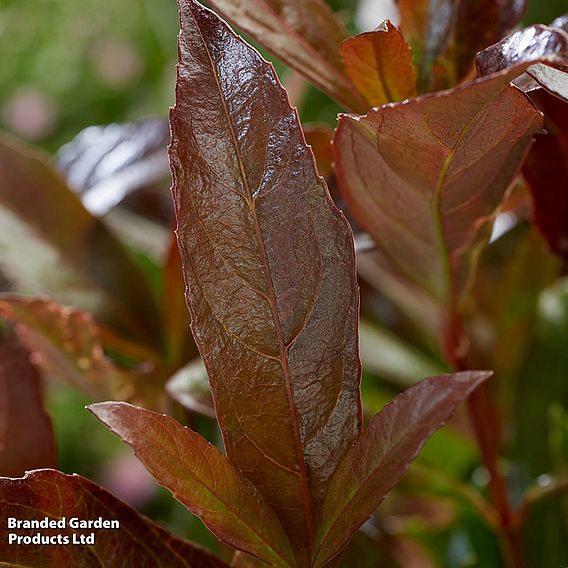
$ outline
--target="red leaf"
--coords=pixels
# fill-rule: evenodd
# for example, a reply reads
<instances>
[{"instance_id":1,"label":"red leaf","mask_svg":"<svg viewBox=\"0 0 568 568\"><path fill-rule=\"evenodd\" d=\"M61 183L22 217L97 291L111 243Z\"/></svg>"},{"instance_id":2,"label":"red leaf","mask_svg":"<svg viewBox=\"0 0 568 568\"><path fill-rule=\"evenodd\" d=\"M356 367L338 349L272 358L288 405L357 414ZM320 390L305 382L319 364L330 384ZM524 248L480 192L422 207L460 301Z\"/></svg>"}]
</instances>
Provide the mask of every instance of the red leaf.
<instances>
[{"instance_id":1,"label":"red leaf","mask_svg":"<svg viewBox=\"0 0 568 568\"><path fill-rule=\"evenodd\" d=\"M341 47L341 52L347 73L353 83L366 98L371 106L381 106L389 102L399 101L416 96L416 80L410 48L400 33L387 19L373 31L360 34L346 40Z\"/></svg>"},{"instance_id":2,"label":"red leaf","mask_svg":"<svg viewBox=\"0 0 568 568\"><path fill-rule=\"evenodd\" d=\"M349 109L363 112L367 107L363 98L358 94L344 72L339 52L340 43L347 37L344 28L324 0L213 0L209 3L221 14L252 37L288 65L299 72L310 82Z\"/></svg>"},{"instance_id":3,"label":"red leaf","mask_svg":"<svg viewBox=\"0 0 568 568\"><path fill-rule=\"evenodd\" d=\"M426 290L438 303L447 307L455 306L469 283L479 246L486 242L494 215L529 150L533 135L542 127L542 118L523 94L508 85L509 74L502 73L494 77L475 81L453 89L373 110L363 117L341 114L333 145L338 182L352 213L363 228L370 233L383 253L397 270L401 278Z\"/></svg>"},{"instance_id":4,"label":"red leaf","mask_svg":"<svg viewBox=\"0 0 568 568\"><path fill-rule=\"evenodd\" d=\"M123 568L133 566L151 566L155 568L230 568L226 564L198 546L173 536L91 481L76 475L67 475L55 470L43 469L30 472L22 479L0 478L0 516L3 520L4 537L0 541L0 560L6 565L24 567L61 568L65 566L92 568L103 566L107 568ZM20 528L8 529L5 522L10 518L42 521L46 518L55 521L65 519L66 528L26 530ZM32 537L38 534L57 538L58 534L68 539L70 544L29 544L9 542L9 534ZM69 526L72 518L95 521L99 519L119 523L119 528L107 529L74 529ZM96 536L94 544L72 544L74 536L77 540L92 533Z\"/></svg>"},{"instance_id":5,"label":"red leaf","mask_svg":"<svg viewBox=\"0 0 568 568\"><path fill-rule=\"evenodd\" d=\"M372 514L387 494L403 475L429 436L448 419L459 404L467 398L481 382L492 374L487 372L465 372L428 378L407 390L397 397L373 418L357 442L349 451L333 475L322 507L321 520L314 547L314 567L323 566L343 549L352 535Z\"/></svg>"},{"instance_id":6,"label":"red leaf","mask_svg":"<svg viewBox=\"0 0 568 568\"><path fill-rule=\"evenodd\" d=\"M99 328L90 313L70 307L60 305L47 298L27 298L3 295L0 299L0 315L13 322L20 341L33 355L37 365L48 377L69 383L97 398L108 397L115 393L125 374L106 357L102 347Z\"/></svg>"},{"instance_id":7,"label":"red leaf","mask_svg":"<svg viewBox=\"0 0 568 568\"><path fill-rule=\"evenodd\" d=\"M27 293L48 293L56 300L80 306L96 313L102 321L114 324L122 330L142 338L148 342L157 341L157 311L148 281L144 273L100 220L94 217L84 208L79 199L65 184L42 154L7 136L0 137L0 214L3 224L3 252L0 263L3 272Z\"/></svg>"},{"instance_id":8,"label":"red leaf","mask_svg":"<svg viewBox=\"0 0 568 568\"><path fill-rule=\"evenodd\" d=\"M56 463L55 441L51 422L44 409L42 401L40 377L31 362L29 353L12 339L3 339L0 343L0 475L14 477L23 475L25 471L40 467L53 467Z\"/></svg>"},{"instance_id":9,"label":"red leaf","mask_svg":"<svg viewBox=\"0 0 568 568\"><path fill-rule=\"evenodd\" d=\"M545 113L545 129L547 134L537 137L535 144L525 164L524 173L532 193L534 205L534 222L545 237L553 250L568 260L568 104L543 90L537 93L531 93L531 97Z\"/></svg>"},{"instance_id":10,"label":"red leaf","mask_svg":"<svg viewBox=\"0 0 568 568\"><path fill-rule=\"evenodd\" d=\"M282 521L293 543L305 557L313 534L313 509L321 497L325 484L344 452L358 436L360 417L357 323L358 299L351 231L344 217L335 209L323 180L317 175L313 155L305 143L298 119L274 73L273 68L211 12L189 0L180 1L182 26L175 107L171 114L172 143L170 151L179 240L188 291L187 296L194 336L208 371L218 417L229 459L256 485Z\"/></svg>"},{"instance_id":11,"label":"red leaf","mask_svg":"<svg viewBox=\"0 0 568 568\"><path fill-rule=\"evenodd\" d=\"M555 95L568 101L568 34L562 30L541 25L535 25L521 30L486 49L477 55L476 64L479 76L486 76L507 69L512 77L521 75L524 71L543 87Z\"/></svg>"},{"instance_id":12,"label":"red leaf","mask_svg":"<svg viewBox=\"0 0 568 568\"><path fill-rule=\"evenodd\" d=\"M412 47L414 60L418 73L418 81L420 93L428 90L431 67L445 47L449 40L455 18L455 2L451 0L398 0L397 4L399 9L401 21L400 27L405 39Z\"/></svg>"},{"instance_id":13,"label":"red leaf","mask_svg":"<svg viewBox=\"0 0 568 568\"><path fill-rule=\"evenodd\" d=\"M207 442L202 436L184 427L172 418L126 404L107 402L92 405L88 407L101 421L133 448L136 454L151 474L193 513L200 517L213 533L229 545L254 555L273 566L294 566L293 557L288 540L274 513L251 483L247 481L216 447Z\"/></svg>"},{"instance_id":14,"label":"red leaf","mask_svg":"<svg viewBox=\"0 0 568 568\"><path fill-rule=\"evenodd\" d=\"M526 9L527 0L461 0L458 7L455 35L455 61L458 78L463 78L472 69L476 53L488 46L498 41L518 25Z\"/></svg>"}]
</instances>

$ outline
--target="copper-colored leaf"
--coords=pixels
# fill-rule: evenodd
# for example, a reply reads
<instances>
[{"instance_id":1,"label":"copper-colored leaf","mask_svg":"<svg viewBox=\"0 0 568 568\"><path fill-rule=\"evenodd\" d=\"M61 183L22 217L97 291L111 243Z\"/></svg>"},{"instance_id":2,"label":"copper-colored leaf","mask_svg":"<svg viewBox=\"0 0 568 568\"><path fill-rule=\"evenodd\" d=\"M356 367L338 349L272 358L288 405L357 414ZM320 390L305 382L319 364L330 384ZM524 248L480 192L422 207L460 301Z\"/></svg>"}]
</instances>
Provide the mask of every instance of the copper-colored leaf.
<instances>
[{"instance_id":1,"label":"copper-colored leaf","mask_svg":"<svg viewBox=\"0 0 568 568\"><path fill-rule=\"evenodd\" d=\"M367 105L345 75L339 53L339 45L347 37L344 28L324 0L213 0L209 3L226 18L251 36L267 49L291 67L299 72L310 82L348 108L357 111L363 111Z\"/></svg>"},{"instance_id":2,"label":"copper-colored leaf","mask_svg":"<svg viewBox=\"0 0 568 568\"><path fill-rule=\"evenodd\" d=\"M271 66L212 13L191 0L180 1L182 25L175 107L171 114L172 143L170 152L178 230L194 336L209 374L216 409L229 459L257 486L278 515L296 547L305 558L313 532L313 509L338 461L358 435L360 418L357 318L358 299L352 237L348 223L333 204L323 180L317 175L313 155L305 142L297 117Z\"/></svg>"},{"instance_id":3,"label":"copper-colored leaf","mask_svg":"<svg viewBox=\"0 0 568 568\"><path fill-rule=\"evenodd\" d=\"M327 180L333 174L332 163L333 158L331 148L331 144L333 137L333 130L328 126L324 124L307 124L303 126L304 133L307 143L310 145L315 157L319 173Z\"/></svg>"},{"instance_id":4,"label":"copper-colored leaf","mask_svg":"<svg viewBox=\"0 0 568 568\"><path fill-rule=\"evenodd\" d=\"M198 358L180 369L170 378L166 384L166 390L170 396L180 404L189 410L195 412L214 418L215 414L207 373L202 361Z\"/></svg>"},{"instance_id":5,"label":"copper-colored leaf","mask_svg":"<svg viewBox=\"0 0 568 568\"><path fill-rule=\"evenodd\" d=\"M42 400L40 378L36 370L30 361L30 354L13 339L1 339L0 344L0 475L14 477L23 475L25 471L40 467L51 467L55 465L56 457L54 436L50 420L43 407Z\"/></svg>"},{"instance_id":6,"label":"copper-colored leaf","mask_svg":"<svg viewBox=\"0 0 568 568\"><path fill-rule=\"evenodd\" d=\"M461 0L458 5L455 34L455 61L457 77L462 79L473 67L476 53L488 46L500 40L519 23L526 9L527 0Z\"/></svg>"},{"instance_id":7,"label":"copper-colored leaf","mask_svg":"<svg viewBox=\"0 0 568 568\"><path fill-rule=\"evenodd\" d=\"M554 28L541 25L535 25L521 30L486 49L477 55L476 64L479 75L483 77L506 69L513 75L521 75L524 71L543 87L555 95L568 101L568 33L558 28Z\"/></svg>"},{"instance_id":8,"label":"copper-colored leaf","mask_svg":"<svg viewBox=\"0 0 568 568\"><path fill-rule=\"evenodd\" d=\"M531 146L533 134L542 128L542 117L523 94L508 85L509 75L502 73L494 77L475 81L451 90L421 97L402 104L392 104L362 116L341 115L333 146L339 185L356 219L372 236L380 249L404 279L421 287L443 306L455 306L468 284L476 258L476 249L487 240L493 217Z\"/></svg>"},{"instance_id":9,"label":"copper-colored leaf","mask_svg":"<svg viewBox=\"0 0 568 568\"><path fill-rule=\"evenodd\" d=\"M446 421L460 403L466 399L480 383L492 374L487 372L465 372L428 378L413 386L397 397L373 418L357 442L349 451L333 475L323 504L320 523L314 547L314 567L322 566L342 550L354 532L365 522L404 473L430 435Z\"/></svg>"},{"instance_id":10,"label":"copper-colored leaf","mask_svg":"<svg viewBox=\"0 0 568 568\"><path fill-rule=\"evenodd\" d=\"M380 106L390 102L399 101L416 96L416 80L410 48L400 33L387 19L373 31L360 34L346 40L341 47L341 52L347 73L353 83L366 98L371 106Z\"/></svg>"},{"instance_id":11,"label":"copper-colored leaf","mask_svg":"<svg viewBox=\"0 0 568 568\"><path fill-rule=\"evenodd\" d=\"M99 328L90 313L74 308L60 305L47 298L26 298L7 295L0 297L0 315L13 322L20 340L31 352L37 365L48 376L57 380L65 381L98 398L112 396L121 381L121 371L105 356L101 342Z\"/></svg>"},{"instance_id":12,"label":"copper-colored leaf","mask_svg":"<svg viewBox=\"0 0 568 568\"><path fill-rule=\"evenodd\" d=\"M0 541L0 565L27 568L61 568L65 566L91 568L124 568L130 566L150 566L154 568L229 568L226 564L198 546L174 536L139 514L133 509L96 484L78 475L67 475L55 470L43 469L30 472L23 478L17 479L0 478L0 516L3 520L3 537ZM64 520L65 528L38 529L7 528L8 518L42 521L47 518L52 521ZM118 527L99 529L78 529L69 526L72 518L95 521L101 519L110 523L118 523ZM10 541L10 534L30 538L37 534L53 539L50 544L33 544ZM94 544L80 541L94 533ZM58 535L67 542L57 543Z\"/></svg>"},{"instance_id":13,"label":"copper-colored leaf","mask_svg":"<svg viewBox=\"0 0 568 568\"><path fill-rule=\"evenodd\" d=\"M546 238L551 248L568 261L568 104L545 91L541 90L537 93L532 93L531 97L544 112L546 134L537 137L535 144L525 164L524 173L532 193L534 206L534 221L541 232Z\"/></svg>"},{"instance_id":14,"label":"copper-colored leaf","mask_svg":"<svg viewBox=\"0 0 568 568\"><path fill-rule=\"evenodd\" d=\"M405 39L412 47L414 60L418 73L418 82L421 92L426 91L429 85L431 67L448 42L451 33L454 20L456 3L452 0L397 0L401 20L400 27Z\"/></svg>"},{"instance_id":15,"label":"copper-colored leaf","mask_svg":"<svg viewBox=\"0 0 568 568\"><path fill-rule=\"evenodd\" d=\"M218 449L198 434L184 427L172 418L152 412L124 403L107 402L92 405L88 408L104 423L134 449L135 453L159 483L170 490L176 498L202 519L212 532L229 545L254 555L273 566L284 567L294 565L293 556L288 540L276 516L252 484L246 480Z\"/></svg>"},{"instance_id":16,"label":"copper-colored leaf","mask_svg":"<svg viewBox=\"0 0 568 568\"><path fill-rule=\"evenodd\" d=\"M157 341L157 312L148 281L144 273L102 223L85 209L76 195L68 188L43 155L8 136L1 136L0 141L0 239L2 246L0 265L4 273L19 286L19 290L29 293L48 293L57 300L77 305L95 312L102 320L111 322L128 332L149 341Z\"/></svg>"}]
</instances>

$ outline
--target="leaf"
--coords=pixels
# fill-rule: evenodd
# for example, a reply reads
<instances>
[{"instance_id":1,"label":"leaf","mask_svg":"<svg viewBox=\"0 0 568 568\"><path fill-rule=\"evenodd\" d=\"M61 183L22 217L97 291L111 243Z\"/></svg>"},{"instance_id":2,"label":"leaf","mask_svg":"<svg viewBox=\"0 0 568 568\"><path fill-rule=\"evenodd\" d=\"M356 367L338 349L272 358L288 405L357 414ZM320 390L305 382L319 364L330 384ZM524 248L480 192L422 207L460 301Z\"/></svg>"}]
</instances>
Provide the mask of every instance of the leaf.
<instances>
[{"instance_id":1,"label":"leaf","mask_svg":"<svg viewBox=\"0 0 568 568\"><path fill-rule=\"evenodd\" d=\"M538 93L531 93L531 97L543 111L545 116L545 129L547 134L537 137L535 144L528 157L523 171L532 193L534 209L534 222L553 250L568 261L568 104L541 89Z\"/></svg>"},{"instance_id":2,"label":"leaf","mask_svg":"<svg viewBox=\"0 0 568 568\"><path fill-rule=\"evenodd\" d=\"M568 101L568 34L562 30L541 25L535 25L521 30L486 49L477 55L476 60L477 71L480 76L486 76L507 69L511 75L521 75L524 71L543 87L555 95Z\"/></svg>"},{"instance_id":3,"label":"leaf","mask_svg":"<svg viewBox=\"0 0 568 568\"><path fill-rule=\"evenodd\" d=\"M101 342L100 331L90 313L70 307L60 305L47 298L25 298L5 295L0 297L0 315L13 322L20 341L33 355L35 362L47 376L73 385L97 398L104 398L114 394L123 380L122 373L105 355Z\"/></svg>"},{"instance_id":4,"label":"leaf","mask_svg":"<svg viewBox=\"0 0 568 568\"><path fill-rule=\"evenodd\" d=\"M91 412L134 449L135 453L159 483L170 490L176 498L201 519L213 533L227 544L256 556L272 566L294 566L293 555L287 538L276 516L251 483L246 480L218 449L198 434L184 427L172 418L123 403L106 402L88 406Z\"/></svg>"},{"instance_id":5,"label":"leaf","mask_svg":"<svg viewBox=\"0 0 568 568\"><path fill-rule=\"evenodd\" d=\"M175 106L171 114L172 143L170 151L179 241L184 269L193 334L209 374L217 415L229 459L255 484L278 515L303 563L313 534L313 512L338 461L358 435L360 422L359 373L357 330L358 293L355 274L352 234L347 222L334 206L322 178L317 175L313 156L303 137L298 119L276 77L273 68L211 12L190 0L180 1L182 25Z\"/></svg>"},{"instance_id":6,"label":"leaf","mask_svg":"<svg viewBox=\"0 0 568 568\"><path fill-rule=\"evenodd\" d=\"M492 77L475 81L453 89L373 110L364 116L341 115L333 144L338 183L353 214L362 227L372 236L381 251L403 279L425 290L439 304L448 308L455 307L469 284L479 247L487 241L493 217L530 148L533 135L542 127L542 118L523 94L508 85L509 74L501 73Z\"/></svg>"},{"instance_id":7,"label":"leaf","mask_svg":"<svg viewBox=\"0 0 568 568\"><path fill-rule=\"evenodd\" d=\"M93 215L102 215L120 203L129 195L151 184L164 180L168 176L167 145L169 141L169 130L166 118L149 118L137 122L88 127L82 131L70 142L66 144L57 152L56 159L58 168L66 178L70 186L80 193L83 204ZM169 204L167 192L163 192L164 209Z\"/></svg>"},{"instance_id":8,"label":"leaf","mask_svg":"<svg viewBox=\"0 0 568 568\"><path fill-rule=\"evenodd\" d=\"M416 96L416 79L412 59L411 50L400 33L389 21L385 20L375 30L357 35L344 41L340 49L346 72L353 83L366 98L371 107L380 106L390 102L399 101Z\"/></svg>"},{"instance_id":9,"label":"leaf","mask_svg":"<svg viewBox=\"0 0 568 568\"><path fill-rule=\"evenodd\" d=\"M30 472L21 479L0 478L0 517L41 521L47 517L52 520L66 519L66 528L34 530L14 529L4 529L6 537L0 541L0 557L5 566L56 568L67 566L122 568L129 566L150 566L158 568L229 568L226 564L198 546L175 537L149 520L93 482L77 475L67 475L55 470L43 469ZM58 544L36 545L9 543L8 533L30 537L36 534L67 537L71 543L74 536L87 535L95 533L95 544ZM97 520L100 516L103 520L119 522L119 529L84 530L69 528L69 522L72 517L83 520Z\"/></svg>"},{"instance_id":10,"label":"leaf","mask_svg":"<svg viewBox=\"0 0 568 568\"><path fill-rule=\"evenodd\" d=\"M347 37L344 28L324 0L212 0L210 3L219 13L248 34L285 63L300 73L311 83L349 109L361 112L367 108L363 98L356 92L345 74L339 53L340 44Z\"/></svg>"},{"instance_id":11,"label":"leaf","mask_svg":"<svg viewBox=\"0 0 568 568\"><path fill-rule=\"evenodd\" d=\"M4 338L0 342L0 475L14 477L23 475L25 471L39 467L53 467L56 463L56 452L54 435L50 419L43 408L40 377L31 362L29 353L13 339Z\"/></svg>"},{"instance_id":12,"label":"leaf","mask_svg":"<svg viewBox=\"0 0 568 568\"><path fill-rule=\"evenodd\" d=\"M462 0L459 4L455 29L455 51L454 55L457 75L458 80L464 77L472 70L476 53L488 46L500 40L509 32L516 27L521 20L526 8L527 0Z\"/></svg>"},{"instance_id":13,"label":"leaf","mask_svg":"<svg viewBox=\"0 0 568 568\"><path fill-rule=\"evenodd\" d=\"M163 327L166 340L164 341L167 361L171 367L178 368L182 366L188 361L197 357L197 351L190 330L190 319L186 308L184 292L185 288L181 259L176 236L171 232L163 271L162 294L162 301Z\"/></svg>"},{"instance_id":14,"label":"leaf","mask_svg":"<svg viewBox=\"0 0 568 568\"><path fill-rule=\"evenodd\" d=\"M190 411L199 413L214 418L215 414L211 393L206 370L201 360L198 359L189 363L178 371L170 378L166 384L166 389L169 395L175 400Z\"/></svg>"},{"instance_id":15,"label":"leaf","mask_svg":"<svg viewBox=\"0 0 568 568\"><path fill-rule=\"evenodd\" d=\"M418 83L420 92L428 91L431 67L445 47L449 41L455 16L455 2L451 0L398 0L397 4L401 18L400 28L404 37L412 48L414 62L418 72Z\"/></svg>"},{"instance_id":16,"label":"leaf","mask_svg":"<svg viewBox=\"0 0 568 568\"><path fill-rule=\"evenodd\" d=\"M468 372L431 377L420 382L397 397L372 419L365 431L349 451L332 476L322 507L321 520L314 547L314 567L322 566L337 555L345 546L354 532L364 523L406 471L428 437L446 421L460 403L464 401L491 374L490 372Z\"/></svg>"},{"instance_id":17,"label":"leaf","mask_svg":"<svg viewBox=\"0 0 568 568\"><path fill-rule=\"evenodd\" d=\"M316 159L318 171L327 181L329 177L333 175L332 162L333 158L331 150L331 146L333 135L333 130L328 126L324 124L308 124L303 126L303 130L306 142L310 145Z\"/></svg>"},{"instance_id":18,"label":"leaf","mask_svg":"<svg viewBox=\"0 0 568 568\"><path fill-rule=\"evenodd\" d=\"M34 294L48 294L58 301L75 305L93 312L103 321L116 325L120 330L150 342L157 341L155 323L157 319L157 312L146 276L101 222L86 211L76 195L68 188L42 155L10 137L2 135L0 143L0 267L5 274L18 285L18 291Z\"/></svg>"}]
</instances>

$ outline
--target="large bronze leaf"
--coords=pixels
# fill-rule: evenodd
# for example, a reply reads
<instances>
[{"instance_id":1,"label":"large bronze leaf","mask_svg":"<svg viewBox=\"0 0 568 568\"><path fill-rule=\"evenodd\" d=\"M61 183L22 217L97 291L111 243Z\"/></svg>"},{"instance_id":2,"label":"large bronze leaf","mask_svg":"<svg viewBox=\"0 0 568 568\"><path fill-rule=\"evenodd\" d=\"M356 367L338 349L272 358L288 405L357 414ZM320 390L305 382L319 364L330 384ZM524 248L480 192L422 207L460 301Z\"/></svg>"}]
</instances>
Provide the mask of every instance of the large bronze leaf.
<instances>
[{"instance_id":1,"label":"large bronze leaf","mask_svg":"<svg viewBox=\"0 0 568 568\"><path fill-rule=\"evenodd\" d=\"M358 435L360 422L359 367L357 337L358 292L355 275L352 234L344 216L334 207L325 184L316 171L313 156L303 137L298 118L271 67L215 15L191 0L181 0L180 56L175 106L171 114L172 143L170 152L179 238L194 336L210 377L218 418L229 458L258 488L278 514L301 558L306 558L314 530L313 515L328 480L339 460Z\"/></svg>"},{"instance_id":2,"label":"large bronze leaf","mask_svg":"<svg viewBox=\"0 0 568 568\"><path fill-rule=\"evenodd\" d=\"M372 236L380 249L405 280L416 284L431 295L434 300L451 311L460 299L469 282L478 249L487 239L494 215L530 148L533 136L542 126L542 116L522 93L508 85L509 75L501 73L493 77L468 83L455 89L372 110L365 116L341 115L334 142L335 163L340 187L356 219Z\"/></svg>"}]
</instances>

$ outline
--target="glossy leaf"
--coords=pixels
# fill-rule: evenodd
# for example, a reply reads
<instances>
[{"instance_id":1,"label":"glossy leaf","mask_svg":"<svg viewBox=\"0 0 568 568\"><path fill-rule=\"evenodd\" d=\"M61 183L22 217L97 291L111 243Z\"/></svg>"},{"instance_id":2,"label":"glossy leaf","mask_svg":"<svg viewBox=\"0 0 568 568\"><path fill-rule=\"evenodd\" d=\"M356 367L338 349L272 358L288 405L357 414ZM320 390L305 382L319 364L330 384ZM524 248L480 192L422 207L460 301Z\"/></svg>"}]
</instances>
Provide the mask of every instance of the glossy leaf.
<instances>
[{"instance_id":1,"label":"glossy leaf","mask_svg":"<svg viewBox=\"0 0 568 568\"><path fill-rule=\"evenodd\" d=\"M72 188L79 192L83 203L88 210L97 215L105 214L129 195L151 184L166 179L168 175L167 146L169 139L169 130L166 118L150 118L133 123L113 124L102 126L91 126L82 131L70 142L64 145L58 152L56 156L57 165ZM169 196L163 191L163 208L170 204L165 201ZM158 206L161 200L156 200Z\"/></svg>"},{"instance_id":2,"label":"glossy leaf","mask_svg":"<svg viewBox=\"0 0 568 568\"><path fill-rule=\"evenodd\" d=\"M458 80L464 77L473 69L474 60L476 53L500 40L518 25L526 9L527 0L461 0L458 5L454 42L456 47L454 55L457 75Z\"/></svg>"},{"instance_id":3,"label":"glossy leaf","mask_svg":"<svg viewBox=\"0 0 568 568\"><path fill-rule=\"evenodd\" d=\"M33 355L36 363L47 376L73 385L97 398L107 397L114 393L122 379L121 372L105 355L101 342L100 329L89 313L70 307L60 305L47 298L26 298L14 296L0 296L0 315L14 323L19 339Z\"/></svg>"},{"instance_id":4,"label":"glossy leaf","mask_svg":"<svg viewBox=\"0 0 568 568\"><path fill-rule=\"evenodd\" d=\"M229 459L256 485L282 521L299 555L305 560L313 533L313 511L337 462L359 434L360 416L357 323L358 300L352 236L348 223L333 204L323 180L317 175L313 155L304 140L297 116L270 66L211 12L190 0L180 1L182 26L175 107L171 114L172 143L170 151L179 242L182 255L193 334L209 374L217 414Z\"/></svg>"},{"instance_id":5,"label":"glossy leaf","mask_svg":"<svg viewBox=\"0 0 568 568\"><path fill-rule=\"evenodd\" d=\"M170 378L166 384L166 389L169 395L175 400L190 411L199 413L214 418L215 414L211 393L206 370L201 360L198 359L189 363L178 371Z\"/></svg>"},{"instance_id":6,"label":"glossy leaf","mask_svg":"<svg viewBox=\"0 0 568 568\"><path fill-rule=\"evenodd\" d=\"M322 566L337 555L345 546L354 532L363 524L405 472L429 436L444 423L455 410L491 373L485 372L466 372L428 378L407 390L396 398L372 419L365 431L347 454L333 475L321 510L321 520L314 547L314 567Z\"/></svg>"},{"instance_id":7,"label":"glossy leaf","mask_svg":"<svg viewBox=\"0 0 568 568\"><path fill-rule=\"evenodd\" d=\"M540 25L534 25L519 31L483 51L477 55L476 64L479 76L485 76L507 69L512 75L521 75L524 71L543 87L555 95L568 101L568 34L563 30Z\"/></svg>"},{"instance_id":8,"label":"glossy leaf","mask_svg":"<svg viewBox=\"0 0 568 568\"><path fill-rule=\"evenodd\" d=\"M542 90L537 93L532 93L531 97L544 112L546 134L537 137L535 144L525 164L524 173L532 193L534 206L534 220L541 233L545 236L551 248L568 261L568 104Z\"/></svg>"},{"instance_id":9,"label":"glossy leaf","mask_svg":"<svg viewBox=\"0 0 568 568\"><path fill-rule=\"evenodd\" d=\"M341 53L347 73L353 83L366 98L371 107L380 106L390 102L399 101L416 96L416 80L410 48L400 33L387 19L373 31L360 34L346 40L341 47Z\"/></svg>"},{"instance_id":10,"label":"glossy leaf","mask_svg":"<svg viewBox=\"0 0 568 568\"><path fill-rule=\"evenodd\" d=\"M412 48L414 61L418 72L418 81L420 93L428 90L431 67L447 44L450 38L455 15L455 2L451 0L398 0L397 4L399 9L401 21L400 26L403 36Z\"/></svg>"},{"instance_id":11,"label":"glossy leaf","mask_svg":"<svg viewBox=\"0 0 568 568\"><path fill-rule=\"evenodd\" d=\"M347 36L343 27L324 0L213 0L209 3L222 15L251 36L285 63L300 73L310 82L349 109L363 111L367 106L345 74L339 54L340 44Z\"/></svg>"},{"instance_id":12,"label":"glossy leaf","mask_svg":"<svg viewBox=\"0 0 568 568\"><path fill-rule=\"evenodd\" d=\"M35 530L7 529L3 525L4 537L0 542L0 564L7 566L54 568L81 566L87 568L123 568L127 566L151 566L157 568L229 568L226 564L198 546L175 537L149 520L93 482L77 475L66 475L56 470L43 469L30 472L23 478L17 479L0 478L0 517L5 521L10 518L42 521L47 517L53 520L66 519L68 525L70 519L74 517L82 520L95 520L100 517L105 520L119 522L119 528L95 530L95 544L20 544L8 542L7 534L11 533L22 536L40 534L57 538L58 534L73 542L73 534L78 539L83 535L89 535L93 530L65 528Z\"/></svg>"},{"instance_id":13,"label":"glossy leaf","mask_svg":"<svg viewBox=\"0 0 568 568\"><path fill-rule=\"evenodd\" d=\"M3 272L18 285L18 290L30 293L47 293L56 300L77 305L94 312L104 321L115 324L122 330L149 341L155 341L157 331L154 327L157 313L148 282L143 272L101 222L86 211L78 198L65 184L41 154L8 136L1 136L0 141L0 243L1 250L0 263Z\"/></svg>"},{"instance_id":14,"label":"glossy leaf","mask_svg":"<svg viewBox=\"0 0 568 568\"><path fill-rule=\"evenodd\" d=\"M373 237L381 251L404 279L426 291L441 305L456 305L469 283L479 246L486 242L494 214L520 167L532 143L532 136L542 127L542 118L523 94L508 85L509 74L502 73L487 79L477 80L454 89L373 110L364 116L341 115L333 146L339 186L358 222Z\"/></svg>"},{"instance_id":15,"label":"glossy leaf","mask_svg":"<svg viewBox=\"0 0 568 568\"><path fill-rule=\"evenodd\" d=\"M288 540L276 516L251 483L247 481L219 450L198 434L184 427L172 418L126 404L107 402L92 405L88 407L101 421L133 448L136 454L159 483L170 490L179 501L200 518L216 536L231 546L254 555L273 566L294 566L293 556Z\"/></svg>"},{"instance_id":16,"label":"glossy leaf","mask_svg":"<svg viewBox=\"0 0 568 568\"><path fill-rule=\"evenodd\" d=\"M53 467L56 463L56 455L54 435L50 420L43 407L40 378L37 371L30 361L30 354L13 339L7 338L0 341L0 476L17 477L23 475L25 471L40 467Z\"/></svg>"}]
</instances>

